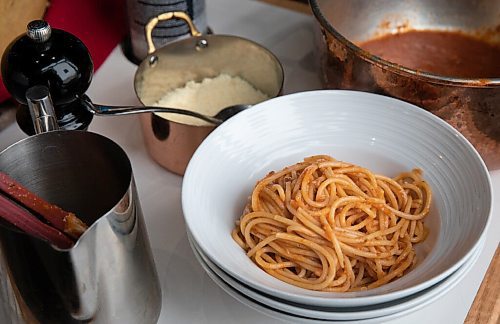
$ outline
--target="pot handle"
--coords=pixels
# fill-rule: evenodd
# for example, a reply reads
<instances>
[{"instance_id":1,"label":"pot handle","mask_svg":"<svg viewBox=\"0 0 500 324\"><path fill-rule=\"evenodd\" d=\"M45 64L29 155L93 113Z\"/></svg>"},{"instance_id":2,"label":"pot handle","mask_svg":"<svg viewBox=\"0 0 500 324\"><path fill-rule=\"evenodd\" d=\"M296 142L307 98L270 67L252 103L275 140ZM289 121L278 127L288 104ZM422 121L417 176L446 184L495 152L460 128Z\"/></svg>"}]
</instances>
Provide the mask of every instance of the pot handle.
<instances>
[{"instance_id":1,"label":"pot handle","mask_svg":"<svg viewBox=\"0 0 500 324\"><path fill-rule=\"evenodd\" d=\"M160 21L164 21L172 19L181 19L185 21L188 25L192 36L200 36L202 35L200 31L198 31L191 19L185 12L179 11L169 12L163 13L149 20L149 21L145 27L145 31L148 48L148 54L151 54L156 51L156 49L152 39L152 31Z\"/></svg>"}]
</instances>

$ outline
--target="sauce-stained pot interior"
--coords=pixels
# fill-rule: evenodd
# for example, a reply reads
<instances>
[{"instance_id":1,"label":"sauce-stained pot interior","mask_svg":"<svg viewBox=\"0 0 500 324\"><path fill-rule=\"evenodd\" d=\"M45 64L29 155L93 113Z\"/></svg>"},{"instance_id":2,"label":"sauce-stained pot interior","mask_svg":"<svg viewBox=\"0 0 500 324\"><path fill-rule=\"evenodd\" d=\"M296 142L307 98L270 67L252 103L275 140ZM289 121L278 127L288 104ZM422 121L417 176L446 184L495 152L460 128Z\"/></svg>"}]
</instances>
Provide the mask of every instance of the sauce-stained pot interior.
<instances>
[{"instance_id":1,"label":"sauce-stained pot interior","mask_svg":"<svg viewBox=\"0 0 500 324\"><path fill-rule=\"evenodd\" d=\"M386 35L358 44L363 49L386 60L415 70L428 72L440 75L465 78L491 78L500 76L500 45L491 44L476 37L458 32L425 30L427 31L411 31Z\"/></svg>"},{"instance_id":2,"label":"sauce-stained pot interior","mask_svg":"<svg viewBox=\"0 0 500 324\"><path fill-rule=\"evenodd\" d=\"M478 151L491 170L500 168L500 81L499 55L500 51L500 3L496 1L481 0L475 1L462 0L452 1L411 0L405 1L388 0L370 1L310 0L312 11L317 21L316 30L317 57L320 63L323 86L330 89L346 89L366 91L391 96L412 103L433 113L447 122L468 139Z\"/></svg>"}]
</instances>

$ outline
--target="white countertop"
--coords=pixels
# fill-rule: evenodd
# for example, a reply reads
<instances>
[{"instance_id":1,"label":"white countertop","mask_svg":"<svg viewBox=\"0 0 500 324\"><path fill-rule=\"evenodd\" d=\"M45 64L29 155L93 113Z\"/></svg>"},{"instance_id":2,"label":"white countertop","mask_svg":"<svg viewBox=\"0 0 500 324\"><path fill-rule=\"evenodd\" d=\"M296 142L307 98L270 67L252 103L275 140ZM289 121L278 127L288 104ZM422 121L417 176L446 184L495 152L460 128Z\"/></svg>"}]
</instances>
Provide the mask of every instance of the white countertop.
<instances>
[{"instance_id":1,"label":"white countertop","mask_svg":"<svg viewBox=\"0 0 500 324\"><path fill-rule=\"evenodd\" d=\"M274 323L279 321L261 314L233 299L212 282L197 262L188 244L181 207L181 188L182 178L166 171L153 162L148 155L143 144L139 121L136 116L98 117L91 124L90 130L108 136L124 148L132 162L134 173L162 287L163 303L159 323ZM216 33L238 35L257 41L274 52L283 64L286 78L284 93L321 88L314 66L312 29L314 24L312 17L254 1L244 0L206 0L209 24ZM446 295L431 305L390 323L463 323L495 250L499 243L500 234L500 169L491 173L496 201L485 247L478 261L462 281ZM136 66L128 62L118 46L96 74L87 94L97 103L116 104L138 104L133 87L133 77ZM0 133L0 151L24 136L15 123Z\"/></svg>"}]
</instances>

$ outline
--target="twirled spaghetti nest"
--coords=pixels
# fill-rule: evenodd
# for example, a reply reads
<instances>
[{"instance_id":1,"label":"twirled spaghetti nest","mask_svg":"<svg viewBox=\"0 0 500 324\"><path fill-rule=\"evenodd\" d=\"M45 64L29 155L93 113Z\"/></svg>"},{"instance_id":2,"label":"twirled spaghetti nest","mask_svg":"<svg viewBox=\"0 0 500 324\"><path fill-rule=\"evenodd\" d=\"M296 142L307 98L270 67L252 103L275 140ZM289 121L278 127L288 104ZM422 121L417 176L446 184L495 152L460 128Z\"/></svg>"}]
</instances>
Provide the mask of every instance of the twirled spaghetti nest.
<instances>
[{"instance_id":1,"label":"twirled spaghetti nest","mask_svg":"<svg viewBox=\"0 0 500 324\"><path fill-rule=\"evenodd\" d=\"M416 260L413 244L423 241L428 236L423 221L429 211L432 194L430 187L422 178L422 172L416 169L391 178L373 173L365 168L336 160L328 156L321 155L307 158L278 172L271 172L256 184L248 203L232 234L234 239L257 265L271 275L285 282L307 289L323 291L351 291L374 288L401 276L410 269Z\"/></svg>"}]
</instances>

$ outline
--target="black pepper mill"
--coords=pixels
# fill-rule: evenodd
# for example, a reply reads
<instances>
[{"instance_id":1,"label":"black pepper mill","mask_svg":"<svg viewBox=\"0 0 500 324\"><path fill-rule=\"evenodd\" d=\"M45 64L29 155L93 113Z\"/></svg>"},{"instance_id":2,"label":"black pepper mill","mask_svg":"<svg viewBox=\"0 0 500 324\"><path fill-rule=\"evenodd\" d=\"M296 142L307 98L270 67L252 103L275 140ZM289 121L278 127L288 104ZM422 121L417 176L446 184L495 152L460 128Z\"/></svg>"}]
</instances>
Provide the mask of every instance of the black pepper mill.
<instances>
[{"instance_id":1,"label":"black pepper mill","mask_svg":"<svg viewBox=\"0 0 500 324\"><path fill-rule=\"evenodd\" d=\"M8 91L20 104L17 113L17 121L20 127L26 134L31 135L35 133L26 98L26 91L34 86L46 86L49 90L54 106L58 124L60 129L75 130L86 130L94 115L81 102L81 98L89 87L93 73L93 63L87 48L77 37L65 31L51 28L48 23L42 20L35 20L28 24L26 34L22 35L10 44L3 55L1 66L3 81Z\"/></svg>"}]
</instances>

